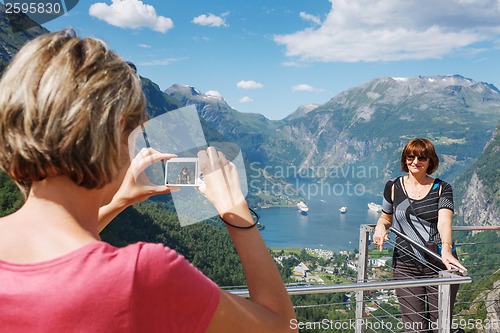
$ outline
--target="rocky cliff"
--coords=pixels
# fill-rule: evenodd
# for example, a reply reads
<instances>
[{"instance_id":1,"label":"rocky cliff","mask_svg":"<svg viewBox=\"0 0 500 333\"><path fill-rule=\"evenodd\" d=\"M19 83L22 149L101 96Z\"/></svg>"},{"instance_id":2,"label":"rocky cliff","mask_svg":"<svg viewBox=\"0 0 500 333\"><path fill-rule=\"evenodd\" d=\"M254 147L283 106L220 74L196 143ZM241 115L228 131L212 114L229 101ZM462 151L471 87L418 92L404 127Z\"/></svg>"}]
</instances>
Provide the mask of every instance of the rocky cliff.
<instances>
[{"instance_id":1,"label":"rocky cliff","mask_svg":"<svg viewBox=\"0 0 500 333\"><path fill-rule=\"evenodd\" d=\"M485 306L488 310L487 320L488 319L490 323L495 323L493 326L485 330L485 333L498 333L499 329L500 321L500 281L498 281L493 284L493 290L489 291L486 297Z\"/></svg>"},{"instance_id":2,"label":"rocky cliff","mask_svg":"<svg viewBox=\"0 0 500 333\"><path fill-rule=\"evenodd\" d=\"M500 159L500 122L492 137L486 146L481 155L469 170L468 170L457 180L456 185L459 224L478 226L489 225L500 226L500 169L499 165Z\"/></svg>"}]
</instances>

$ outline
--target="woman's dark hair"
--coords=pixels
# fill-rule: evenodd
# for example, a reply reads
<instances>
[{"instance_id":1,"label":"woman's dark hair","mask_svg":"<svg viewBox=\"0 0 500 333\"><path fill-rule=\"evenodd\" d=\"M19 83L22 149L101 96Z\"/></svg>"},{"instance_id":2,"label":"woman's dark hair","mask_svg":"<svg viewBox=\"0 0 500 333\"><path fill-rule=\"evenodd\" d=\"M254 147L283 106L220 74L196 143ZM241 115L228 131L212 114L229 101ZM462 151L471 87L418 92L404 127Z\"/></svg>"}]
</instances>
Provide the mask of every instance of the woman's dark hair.
<instances>
[{"instance_id":1,"label":"woman's dark hair","mask_svg":"<svg viewBox=\"0 0 500 333\"><path fill-rule=\"evenodd\" d=\"M409 141L405 146L402 153L400 162L402 171L409 172L406 159L407 157L412 156L418 157L421 156L429 158L429 166L427 170L427 174L431 174L435 172L439 165L439 159L435 151L434 145L427 139L423 138L416 138Z\"/></svg>"}]
</instances>

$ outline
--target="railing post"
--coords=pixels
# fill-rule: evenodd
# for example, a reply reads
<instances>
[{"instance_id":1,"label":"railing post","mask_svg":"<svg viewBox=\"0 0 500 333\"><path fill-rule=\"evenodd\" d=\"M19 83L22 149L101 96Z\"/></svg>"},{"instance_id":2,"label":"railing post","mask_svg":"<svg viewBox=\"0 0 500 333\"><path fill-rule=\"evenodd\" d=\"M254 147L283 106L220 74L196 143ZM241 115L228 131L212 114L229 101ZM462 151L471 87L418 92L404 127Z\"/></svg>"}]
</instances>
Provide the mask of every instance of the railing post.
<instances>
[{"instance_id":1,"label":"railing post","mask_svg":"<svg viewBox=\"0 0 500 333\"><path fill-rule=\"evenodd\" d=\"M450 300L451 284L438 285L438 320L437 324L439 333L449 333L450 331L451 315ZM452 277L455 275L447 271L440 271L439 274L440 277Z\"/></svg>"},{"instance_id":2,"label":"railing post","mask_svg":"<svg viewBox=\"0 0 500 333\"><path fill-rule=\"evenodd\" d=\"M367 274L368 250L369 238L369 234L373 228L368 225L360 225L359 249L358 264L357 263L358 271L357 283L361 283L366 282ZM365 307L364 304L364 291L363 290L356 292L356 333L364 333L364 322L363 320Z\"/></svg>"}]
</instances>

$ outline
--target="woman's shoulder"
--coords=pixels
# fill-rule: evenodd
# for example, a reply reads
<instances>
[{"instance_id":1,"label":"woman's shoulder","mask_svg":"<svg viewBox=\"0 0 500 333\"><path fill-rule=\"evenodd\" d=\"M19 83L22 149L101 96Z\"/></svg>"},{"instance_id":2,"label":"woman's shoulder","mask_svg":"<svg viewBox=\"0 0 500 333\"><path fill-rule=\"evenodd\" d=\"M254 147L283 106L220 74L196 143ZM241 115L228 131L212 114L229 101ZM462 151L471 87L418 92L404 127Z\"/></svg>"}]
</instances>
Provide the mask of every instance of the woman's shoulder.
<instances>
[{"instance_id":1,"label":"woman's shoulder","mask_svg":"<svg viewBox=\"0 0 500 333\"><path fill-rule=\"evenodd\" d=\"M169 264L184 260L184 257L179 254L174 250L160 243L137 242L121 247L117 247L105 242L101 242L98 252L101 252L97 255L103 260L108 262L123 263L125 262L129 264L134 263L136 268L152 269L154 266L159 264L169 266Z\"/></svg>"},{"instance_id":2,"label":"woman's shoulder","mask_svg":"<svg viewBox=\"0 0 500 333\"><path fill-rule=\"evenodd\" d=\"M130 244L122 248L117 248L117 252L121 252L125 255L138 256L141 260L145 260L152 259L153 261L158 260L175 260L180 257L185 258L174 250L168 247L161 243L157 243L141 242L143 241Z\"/></svg>"},{"instance_id":3,"label":"woman's shoulder","mask_svg":"<svg viewBox=\"0 0 500 333\"><path fill-rule=\"evenodd\" d=\"M439 193L447 192L452 190L452 188L451 184L439 178L435 178L433 182L433 186L432 186L431 190L435 190L439 191Z\"/></svg>"},{"instance_id":4,"label":"woman's shoulder","mask_svg":"<svg viewBox=\"0 0 500 333\"><path fill-rule=\"evenodd\" d=\"M398 176L393 178L392 178L388 180L387 179L386 186L388 185L391 186L397 182L401 177L402 176Z\"/></svg>"},{"instance_id":5,"label":"woman's shoulder","mask_svg":"<svg viewBox=\"0 0 500 333\"><path fill-rule=\"evenodd\" d=\"M403 176L398 176L393 178L392 178L387 181L385 187L388 188L394 189L394 188L398 189L401 187L400 184L400 180L402 177Z\"/></svg>"}]
</instances>

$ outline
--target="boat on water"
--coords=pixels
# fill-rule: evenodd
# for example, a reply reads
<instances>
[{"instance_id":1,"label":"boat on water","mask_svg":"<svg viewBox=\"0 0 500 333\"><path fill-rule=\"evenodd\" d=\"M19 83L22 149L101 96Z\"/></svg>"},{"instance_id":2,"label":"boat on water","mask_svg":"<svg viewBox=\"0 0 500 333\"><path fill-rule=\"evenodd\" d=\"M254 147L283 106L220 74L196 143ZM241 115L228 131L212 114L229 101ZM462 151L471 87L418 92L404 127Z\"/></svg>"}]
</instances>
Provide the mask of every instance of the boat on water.
<instances>
[{"instance_id":1,"label":"boat on water","mask_svg":"<svg viewBox=\"0 0 500 333\"><path fill-rule=\"evenodd\" d=\"M307 205L302 201L300 201L297 205L297 207L298 211L302 214L307 214L307 213L309 209Z\"/></svg>"},{"instance_id":2,"label":"boat on water","mask_svg":"<svg viewBox=\"0 0 500 333\"><path fill-rule=\"evenodd\" d=\"M368 208L371 210L378 212L382 211L382 206L373 202L369 202L371 203L368 203Z\"/></svg>"},{"instance_id":3,"label":"boat on water","mask_svg":"<svg viewBox=\"0 0 500 333\"><path fill-rule=\"evenodd\" d=\"M347 207L345 206L341 206L343 207L339 208L340 213L343 214L347 212Z\"/></svg>"}]
</instances>

